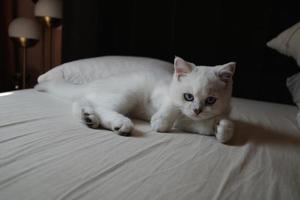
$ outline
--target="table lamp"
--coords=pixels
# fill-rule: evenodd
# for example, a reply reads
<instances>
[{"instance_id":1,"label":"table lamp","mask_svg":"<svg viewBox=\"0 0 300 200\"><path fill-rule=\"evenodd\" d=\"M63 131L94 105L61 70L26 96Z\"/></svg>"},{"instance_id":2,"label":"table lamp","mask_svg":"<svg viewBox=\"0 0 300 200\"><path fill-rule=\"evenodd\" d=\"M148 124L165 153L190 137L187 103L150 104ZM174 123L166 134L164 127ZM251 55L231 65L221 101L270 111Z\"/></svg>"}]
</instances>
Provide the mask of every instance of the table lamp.
<instances>
[{"instance_id":1,"label":"table lamp","mask_svg":"<svg viewBox=\"0 0 300 200\"><path fill-rule=\"evenodd\" d=\"M35 10L34 10L36 18L46 27L45 35L44 54L44 64L46 68L52 67L52 28L59 27L57 26L61 25L62 19L62 0L40 0L36 3L35 8ZM46 43L48 43L50 51L49 59L50 57L49 65L47 65L46 58L46 51L47 51L46 47Z\"/></svg>"},{"instance_id":2,"label":"table lamp","mask_svg":"<svg viewBox=\"0 0 300 200\"><path fill-rule=\"evenodd\" d=\"M22 89L26 88L26 51L28 47L32 47L33 46L37 43L40 38L41 31L40 29L40 25L35 21L31 19L21 17L15 19L9 24L8 31L9 35L14 42L19 46L22 48Z\"/></svg>"}]
</instances>

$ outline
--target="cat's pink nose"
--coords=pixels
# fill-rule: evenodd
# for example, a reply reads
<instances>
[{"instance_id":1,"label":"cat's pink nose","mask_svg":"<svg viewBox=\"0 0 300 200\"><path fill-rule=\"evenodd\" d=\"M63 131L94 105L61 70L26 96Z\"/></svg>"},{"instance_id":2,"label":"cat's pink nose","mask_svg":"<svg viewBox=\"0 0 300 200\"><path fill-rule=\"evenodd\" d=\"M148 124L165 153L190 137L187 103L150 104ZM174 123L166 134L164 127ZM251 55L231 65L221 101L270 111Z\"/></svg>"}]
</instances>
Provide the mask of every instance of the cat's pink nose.
<instances>
[{"instance_id":1,"label":"cat's pink nose","mask_svg":"<svg viewBox=\"0 0 300 200\"><path fill-rule=\"evenodd\" d=\"M195 109L193 110L196 115L198 115L203 111L200 109Z\"/></svg>"}]
</instances>

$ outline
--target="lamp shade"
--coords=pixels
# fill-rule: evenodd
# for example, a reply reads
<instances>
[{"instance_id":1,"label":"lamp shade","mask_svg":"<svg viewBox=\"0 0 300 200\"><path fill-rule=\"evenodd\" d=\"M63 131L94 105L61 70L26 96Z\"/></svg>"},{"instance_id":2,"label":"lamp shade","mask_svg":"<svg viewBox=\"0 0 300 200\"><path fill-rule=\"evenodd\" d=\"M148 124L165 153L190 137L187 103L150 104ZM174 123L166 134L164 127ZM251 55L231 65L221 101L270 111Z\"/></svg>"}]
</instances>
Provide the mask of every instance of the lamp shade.
<instances>
[{"instance_id":1,"label":"lamp shade","mask_svg":"<svg viewBox=\"0 0 300 200\"><path fill-rule=\"evenodd\" d=\"M37 17L45 17L45 16L53 18L61 19L62 17L62 1L60 0L40 0L36 3L35 7L35 11L34 9L35 15Z\"/></svg>"},{"instance_id":2,"label":"lamp shade","mask_svg":"<svg viewBox=\"0 0 300 200\"><path fill-rule=\"evenodd\" d=\"M22 38L30 39L39 40L41 35L41 28L39 24L35 21L31 19L21 17L13 20L9 25L8 32L10 37L19 38L24 37Z\"/></svg>"}]
</instances>

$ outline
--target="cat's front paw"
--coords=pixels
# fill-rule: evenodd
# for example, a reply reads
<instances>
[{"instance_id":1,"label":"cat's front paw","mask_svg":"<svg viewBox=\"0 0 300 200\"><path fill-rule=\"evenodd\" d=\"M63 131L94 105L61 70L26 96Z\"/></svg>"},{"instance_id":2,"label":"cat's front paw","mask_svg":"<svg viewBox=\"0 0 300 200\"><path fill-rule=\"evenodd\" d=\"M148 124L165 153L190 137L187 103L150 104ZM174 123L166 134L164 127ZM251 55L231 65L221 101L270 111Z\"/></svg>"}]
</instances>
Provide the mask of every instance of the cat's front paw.
<instances>
[{"instance_id":1,"label":"cat's front paw","mask_svg":"<svg viewBox=\"0 0 300 200\"><path fill-rule=\"evenodd\" d=\"M162 115L158 114L154 114L151 119L151 127L154 131L161 132L167 132L171 130L173 124L164 117Z\"/></svg>"},{"instance_id":2,"label":"cat's front paw","mask_svg":"<svg viewBox=\"0 0 300 200\"><path fill-rule=\"evenodd\" d=\"M233 122L227 119L221 119L219 123L216 128L216 137L219 142L224 143L228 142L232 137L233 135L234 130L234 126Z\"/></svg>"}]
</instances>

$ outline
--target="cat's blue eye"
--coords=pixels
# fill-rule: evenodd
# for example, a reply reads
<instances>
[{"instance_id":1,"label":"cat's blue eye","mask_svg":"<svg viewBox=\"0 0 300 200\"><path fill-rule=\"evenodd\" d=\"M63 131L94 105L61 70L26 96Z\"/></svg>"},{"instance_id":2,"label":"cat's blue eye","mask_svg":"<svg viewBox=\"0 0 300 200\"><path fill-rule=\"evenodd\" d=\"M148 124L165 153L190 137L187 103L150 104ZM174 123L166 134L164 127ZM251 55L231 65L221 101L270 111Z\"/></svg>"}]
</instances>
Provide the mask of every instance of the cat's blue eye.
<instances>
[{"instance_id":1,"label":"cat's blue eye","mask_svg":"<svg viewBox=\"0 0 300 200\"><path fill-rule=\"evenodd\" d=\"M185 100L188 101L193 101L194 100L194 96L192 94L188 93L184 93L184 95L183 95Z\"/></svg>"},{"instance_id":2,"label":"cat's blue eye","mask_svg":"<svg viewBox=\"0 0 300 200\"><path fill-rule=\"evenodd\" d=\"M215 103L217 99L218 98L210 96L206 98L205 103L207 105L211 105L215 104Z\"/></svg>"}]
</instances>

